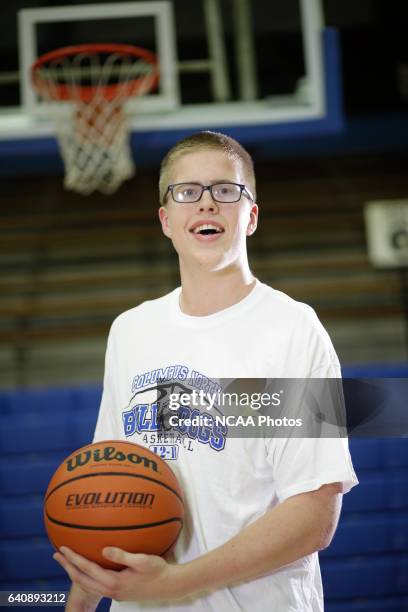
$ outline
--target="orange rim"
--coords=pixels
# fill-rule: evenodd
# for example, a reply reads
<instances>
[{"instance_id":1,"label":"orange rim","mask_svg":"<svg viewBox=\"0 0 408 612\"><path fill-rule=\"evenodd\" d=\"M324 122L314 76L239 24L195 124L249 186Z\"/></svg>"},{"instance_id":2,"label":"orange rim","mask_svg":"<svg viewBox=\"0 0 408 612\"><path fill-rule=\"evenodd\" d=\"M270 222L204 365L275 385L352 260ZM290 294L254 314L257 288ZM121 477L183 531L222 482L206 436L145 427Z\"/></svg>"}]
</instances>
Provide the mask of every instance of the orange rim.
<instances>
[{"instance_id":1,"label":"orange rim","mask_svg":"<svg viewBox=\"0 0 408 612\"><path fill-rule=\"evenodd\" d=\"M152 90L157 86L159 75L157 59L156 55L152 52L143 48L131 45L103 43L99 44L87 44L71 46L58 49L45 54L38 58L31 67L31 76L34 87L41 93L47 83L41 75L40 69L46 64L51 61L84 53L114 53L143 60L152 66L151 80L146 87L146 77L138 77L126 83L126 94L122 97L133 97ZM97 88L107 101L111 101L117 97L119 90L123 87L123 83L117 83L102 86L84 85L75 85L75 92L84 103L92 99ZM55 83L52 93L52 98L61 101L68 101L78 99L72 95L72 86Z\"/></svg>"}]
</instances>

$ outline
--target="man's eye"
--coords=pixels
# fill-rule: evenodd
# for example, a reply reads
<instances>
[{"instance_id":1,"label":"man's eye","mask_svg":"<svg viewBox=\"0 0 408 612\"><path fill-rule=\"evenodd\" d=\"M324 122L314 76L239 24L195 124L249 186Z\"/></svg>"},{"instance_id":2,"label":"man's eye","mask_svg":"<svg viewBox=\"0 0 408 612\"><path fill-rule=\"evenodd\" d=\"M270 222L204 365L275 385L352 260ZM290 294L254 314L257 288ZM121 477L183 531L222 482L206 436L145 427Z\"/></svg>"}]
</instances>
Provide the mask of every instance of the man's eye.
<instances>
[{"instance_id":1,"label":"man's eye","mask_svg":"<svg viewBox=\"0 0 408 612\"><path fill-rule=\"evenodd\" d=\"M189 198L196 197L197 193L197 189L193 187L186 187L178 190L178 195L183 198Z\"/></svg>"},{"instance_id":2,"label":"man's eye","mask_svg":"<svg viewBox=\"0 0 408 612\"><path fill-rule=\"evenodd\" d=\"M236 187L233 185L222 185L216 188L216 192L217 194L226 196L227 195L231 195L236 193Z\"/></svg>"}]
</instances>

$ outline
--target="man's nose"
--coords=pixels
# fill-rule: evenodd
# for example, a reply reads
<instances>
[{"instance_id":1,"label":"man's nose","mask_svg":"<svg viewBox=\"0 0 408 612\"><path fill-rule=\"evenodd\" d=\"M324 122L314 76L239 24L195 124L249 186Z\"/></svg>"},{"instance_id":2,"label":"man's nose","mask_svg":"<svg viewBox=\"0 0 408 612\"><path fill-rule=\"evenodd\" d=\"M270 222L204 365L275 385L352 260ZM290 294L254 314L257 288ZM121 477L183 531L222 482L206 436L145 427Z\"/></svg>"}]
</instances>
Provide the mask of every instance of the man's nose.
<instances>
[{"instance_id":1,"label":"man's nose","mask_svg":"<svg viewBox=\"0 0 408 612\"><path fill-rule=\"evenodd\" d=\"M218 211L218 205L213 199L209 190L208 189L203 191L203 193L201 198L197 204L198 204L198 210L201 211L205 211L214 212Z\"/></svg>"}]
</instances>

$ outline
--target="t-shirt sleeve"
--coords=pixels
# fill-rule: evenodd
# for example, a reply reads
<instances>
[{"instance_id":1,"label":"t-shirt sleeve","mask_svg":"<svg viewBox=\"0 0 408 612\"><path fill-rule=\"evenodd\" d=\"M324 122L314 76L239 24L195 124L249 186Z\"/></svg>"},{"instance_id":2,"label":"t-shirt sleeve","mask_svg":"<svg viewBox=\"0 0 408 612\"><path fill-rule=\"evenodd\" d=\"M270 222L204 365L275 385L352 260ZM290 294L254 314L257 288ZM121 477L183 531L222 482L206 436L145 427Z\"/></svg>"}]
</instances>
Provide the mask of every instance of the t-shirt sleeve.
<instances>
[{"instance_id":1,"label":"t-shirt sleeve","mask_svg":"<svg viewBox=\"0 0 408 612\"><path fill-rule=\"evenodd\" d=\"M115 421L116 396L115 391L115 379L116 381L115 370L116 367L114 353L114 328L112 327L109 334L105 359L105 366L102 399L100 406L94 435L93 442L116 439L120 437Z\"/></svg>"},{"instance_id":2,"label":"t-shirt sleeve","mask_svg":"<svg viewBox=\"0 0 408 612\"><path fill-rule=\"evenodd\" d=\"M304 365L303 369L307 378L337 378L341 377L341 369L338 357L332 343L331 338L317 316L314 310L310 306L304 305L303 314L299 317L297 331L299 335L299 344L297 348L298 359L301 359Z\"/></svg>"},{"instance_id":3,"label":"t-shirt sleeve","mask_svg":"<svg viewBox=\"0 0 408 612\"><path fill-rule=\"evenodd\" d=\"M322 485L337 482L341 482L343 486L343 493L347 493L358 481L353 468L349 451L347 438L281 438L275 440L270 449L268 458L272 462L274 479L277 496L280 502L294 495L319 489Z\"/></svg>"},{"instance_id":4,"label":"t-shirt sleeve","mask_svg":"<svg viewBox=\"0 0 408 612\"><path fill-rule=\"evenodd\" d=\"M267 446L268 461L272 467L277 496L280 502L294 495L318 489L325 484L340 482L343 486L343 493L346 493L359 482L354 471L348 445L348 439L340 425L345 423L343 411L341 381L327 381L327 379L341 379L341 371L339 361L329 336L312 309L307 307L303 320L303 328L304 342L302 342L305 371L307 375L300 387L309 385L317 391L323 415L328 415L328 422L334 421L335 425L331 426L325 423L314 438L305 436L272 439ZM303 405L290 407L293 411L300 410L295 416L301 416L304 420L312 416ZM318 379L326 379L326 383L319 384ZM305 426L304 432L311 431Z\"/></svg>"}]
</instances>

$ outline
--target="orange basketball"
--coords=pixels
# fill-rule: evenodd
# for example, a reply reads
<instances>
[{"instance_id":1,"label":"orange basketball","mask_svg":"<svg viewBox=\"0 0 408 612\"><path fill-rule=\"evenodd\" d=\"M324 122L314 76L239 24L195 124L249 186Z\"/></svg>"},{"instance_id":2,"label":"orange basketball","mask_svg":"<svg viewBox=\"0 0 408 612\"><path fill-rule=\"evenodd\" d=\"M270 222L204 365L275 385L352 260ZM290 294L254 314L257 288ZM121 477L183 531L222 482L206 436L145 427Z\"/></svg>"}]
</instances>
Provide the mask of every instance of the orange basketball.
<instances>
[{"instance_id":1,"label":"orange basketball","mask_svg":"<svg viewBox=\"0 0 408 612\"><path fill-rule=\"evenodd\" d=\"M79 449L66 458L53 475L46 492L44 504L44 520L49 539L56 548L66 545L82 555L107 568L120 569L119 565L109 561L102 556L102 549L106 546L117 546L129 552L164 555L172 549L182 529L184 515L183 494L176 477L166 462L151 451L139 445L122 441L112 440L88 445Z\"/></svg>"}]
</instances>

